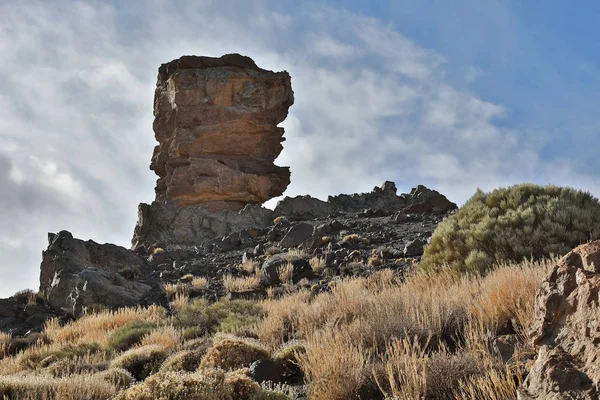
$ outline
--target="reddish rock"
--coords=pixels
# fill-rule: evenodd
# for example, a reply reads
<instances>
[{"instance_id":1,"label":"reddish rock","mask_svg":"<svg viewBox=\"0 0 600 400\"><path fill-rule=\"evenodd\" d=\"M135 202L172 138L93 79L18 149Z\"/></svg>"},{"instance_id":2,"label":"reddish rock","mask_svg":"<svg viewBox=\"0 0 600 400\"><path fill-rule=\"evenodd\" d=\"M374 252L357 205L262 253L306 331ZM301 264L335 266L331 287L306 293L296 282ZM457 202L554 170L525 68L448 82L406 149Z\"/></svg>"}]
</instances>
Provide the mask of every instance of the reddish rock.
<instances>
[{"instance_id":1,"label":"reddish rock","mask_svg":"<svg viewBox=\"0 0 600 400\"><path fill-rule=\"evenodd\" d=\"M285 119L294 99L288 72L272 72L260 68L249 58L234 53L220 58L185 56L160 67L155 95L154 116L154 132L159 145L154 150L151 167L159 176L156 188L156 201L174 200L178 206L206 206L212 211L240 210L247 204L260 204L271 198L282 194L290 182L289 168L275 166L273 162L282 150L283 129L276 126Z\"/></svg>"},{"instance_id":2,"label":"reddish rock","mask_svg":"<svg viewBox=\"0 0 600 400\"><path fill-rule=\"evenodd\" d=\"M536 318L531 335L533 344L540 348L540 353L519 395L521 399L598 399L600 384L600 311L599 305L600 277L600 240L578 247L563 257L557 264L537 294L535 308Z\"/></svg>"}]
</instances>

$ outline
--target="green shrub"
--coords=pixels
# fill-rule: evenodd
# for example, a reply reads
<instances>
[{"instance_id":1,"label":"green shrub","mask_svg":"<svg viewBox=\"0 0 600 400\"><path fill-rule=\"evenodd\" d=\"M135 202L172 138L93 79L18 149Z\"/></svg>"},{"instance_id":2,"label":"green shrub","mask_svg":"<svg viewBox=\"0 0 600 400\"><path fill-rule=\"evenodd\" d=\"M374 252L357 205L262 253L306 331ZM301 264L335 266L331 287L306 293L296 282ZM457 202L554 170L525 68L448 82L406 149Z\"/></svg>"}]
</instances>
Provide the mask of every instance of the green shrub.
<instances>
[{"instance_id":1,"label":"green shrub","mask_svg":"<svg viewBox=\"0 0 600 400\"><path fill-rule=\"evenodd\" d=\"M525 258L539 259L552 255L558 256L566 253L576 246L589 240L600 238L600 203L591 194L573 189L554 186L542 186L531 184L523 184L497 189L487 194L480 190L459 209L457 213L440 223L434 232L430 244L426 246L420 266L424 271L433 271L447 264L455 272L484 272L496 263L507 261L521 261Z\"/></svg>"},{"instance_id":2,"label":"green shrub","mask_svg":"<svg viewBox=\"0 0 600 400\"><path fill-rule=\"evenodd\" d=\"M200 336L202 331L205 334L217 331L229 332L244 326L253 324L261 319L264 315L264 309L260 306L251 300L222 300L209 305L203 300L198 300L192 301L183 307L175 314L174 323L178 326L194 328L190 331L184 330L184 336L186 339Z\"/></svg>"},{"instance_id":3,"label":"green shrub","mask_svg":"<svg viewBox=\"0 0 600 400\"><path fill-rule=\"evenodd\" d=\"M114 349L122 351L126 350L140 342L143 337L157 328L157 324L139 320L134 320L116 329L111 335L108 340L108 346Z\"/></svg>"},{"instance_id":4,"label":"green shrub","mask_svg":"<svg viewBox=\"0 0 600 400\"><path fill-rule=\"evenodd\" d=\"M172 355L168 358L164 362L161 367L160 370L165 372L170 371L176 372L181 371L192 372L196 370L200 364L201 360L205 353L205 351L189 350L182 350Z\"/></svg>"}]
</instances>

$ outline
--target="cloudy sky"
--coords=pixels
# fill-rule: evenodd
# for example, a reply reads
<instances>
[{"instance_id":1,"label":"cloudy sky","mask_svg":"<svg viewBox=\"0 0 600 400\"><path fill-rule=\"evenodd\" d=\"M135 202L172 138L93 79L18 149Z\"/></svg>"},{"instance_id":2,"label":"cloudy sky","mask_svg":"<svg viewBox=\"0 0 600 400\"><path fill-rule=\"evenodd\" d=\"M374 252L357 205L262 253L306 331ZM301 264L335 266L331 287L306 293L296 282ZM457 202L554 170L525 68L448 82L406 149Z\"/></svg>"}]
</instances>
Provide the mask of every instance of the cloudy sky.
<instances>
[{"instance_id":1,"label":"cloudy sky","mask_svg":"<svg viewBox=\"0 0 600 400\"><path fill-rule=\"evenodd\" d=\"M46 247L46 233L69 229L76 237L129 246L139 203L152 201L155 177L148 167L155 142L152 130L152 101L158 65L187 54L215 56L236 52L252 57L261 68L290 72L296 100L285 123L285 148L276 163L291 166L292 180L286 195L309 194L324 199L328 194L367 191L387 180L394 180L402 193L421 183L440 191L460 205L479 187L485 190L527 181L573 186L600 195L600 158L597 151L600 141L600 55L596 38L600 37L600 5L591 1L571 2L470 0L329 1L245 0L52 1L2 0L0 10L0 298L27 287L37 288L41 251Z\"/></svg>"}]
</instances>

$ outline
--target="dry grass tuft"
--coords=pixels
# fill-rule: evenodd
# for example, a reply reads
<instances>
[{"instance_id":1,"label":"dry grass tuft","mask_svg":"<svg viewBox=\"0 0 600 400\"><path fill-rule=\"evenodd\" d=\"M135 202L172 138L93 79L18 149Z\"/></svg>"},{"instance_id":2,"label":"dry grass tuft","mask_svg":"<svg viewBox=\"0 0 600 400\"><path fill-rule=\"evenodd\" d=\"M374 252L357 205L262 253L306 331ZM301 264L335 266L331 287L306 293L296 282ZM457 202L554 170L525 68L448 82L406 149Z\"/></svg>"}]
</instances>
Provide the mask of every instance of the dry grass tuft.
<instances>
[{"instance_id":1,"label":"dry grass tuft","mask_svg":"<svg viewBox=\"0 0 600 400\"><path fill-rule=\"evenodd\" d=\"M290 262L287 263L277 268L277 271L278 277L281 283L284 283L288 284L292 283L292 278L294 270L294 265Z\"/></svg>"},{"instance_id":2,"label":"dry grass tuft","mask_svg":"<svg viewBox=\"0 0 600 400\"><path fill-rule=\"evenodd\" d=\"M256 360L269 358L269 353L259 342L249 339L245 339L233 337L226 337L213 344L201 361L200 370L215 368L226 370L235 370L240 368L247 367Z\"/></svg>"},{"instance_id":3,"label":"dry grass tuft","mask_svg":"<svg viewBox=\"0 0 600 400\"><path fill-rule=\"evenodd\" d=\"M231 275L225 275L223 278L224 287L227 292L240 292L256 290L261 287L261 281L262 275L261 270L256 269L253 275L246 277L235 277Z\"/></svg>"},{"instance_id":4,"label":"dry grass tuft","mask_svg":"<svg viewBox=\"0 0 600 400\"><path fill-rule=\"evenodd\" d=\"M326 265L325 259L321 257L315 256L309 260L310 264L310 265L314 273L321 273L324 269Z\"/></svg>"}]
</instances>

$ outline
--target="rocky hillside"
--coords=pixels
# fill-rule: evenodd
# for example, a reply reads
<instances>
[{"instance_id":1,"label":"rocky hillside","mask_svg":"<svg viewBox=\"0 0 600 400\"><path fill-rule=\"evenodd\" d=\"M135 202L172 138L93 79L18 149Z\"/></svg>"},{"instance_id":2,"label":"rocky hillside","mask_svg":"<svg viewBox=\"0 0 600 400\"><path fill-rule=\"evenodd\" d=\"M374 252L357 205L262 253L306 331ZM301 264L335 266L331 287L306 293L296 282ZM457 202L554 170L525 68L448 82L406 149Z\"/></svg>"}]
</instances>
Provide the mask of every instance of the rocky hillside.
<instances>
[{"instance_id":1,"label":"rocky hillside","mask_svg":"<svg viewBox=\"0 0 600 400\"><path fill-rule=\"evenodd\" d=\"M49 234L41 265L39 292L24 291L0 302L0 397L27 399L281 399L385 399L397 398L540 399L598 399L600 376L597 369L600 242L579 247L562 259L498 266L489 275L458 278L443 271L436 275L414 273L436 226L458 208L442 194L420 185L401 195L393 182L385 182L368 193L332 195L325 201L308 196L286 197L271 211L261 204L285 191L290 179L289 168L273 165L282 148L284 130L276 126L285 119L294 99L289 73L262 70L249 58L234 54L218 58L187 56L160 66L154 104L156 147L149 167L157 173L156 198L151 204L140 204L131 249L77 239L66 231Z\"/></svg>"}]
</instances>

